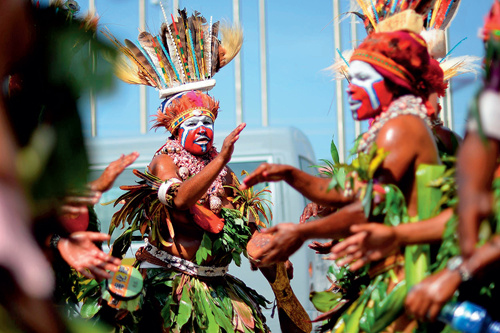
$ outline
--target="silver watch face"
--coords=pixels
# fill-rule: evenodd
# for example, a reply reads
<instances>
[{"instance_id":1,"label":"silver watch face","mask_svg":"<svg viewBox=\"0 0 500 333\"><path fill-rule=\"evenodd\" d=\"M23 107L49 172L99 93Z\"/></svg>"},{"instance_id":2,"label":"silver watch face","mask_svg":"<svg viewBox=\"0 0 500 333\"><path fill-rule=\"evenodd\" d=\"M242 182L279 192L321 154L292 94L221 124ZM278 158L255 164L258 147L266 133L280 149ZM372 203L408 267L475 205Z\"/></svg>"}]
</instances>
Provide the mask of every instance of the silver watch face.
<instances>
[{"instance_id":1,"label":"silver watch face","mask_svg":"<svg viewBox=\"0 0 500 333\"><path fill-rule=\"evenodd\" d=\"M450 270L455 270L459 268L459 267L463 262L463 260L461 256L454 256L456 257L452 257L447 263L447 265L446 267Z\"/></svg>"}]
</instances>

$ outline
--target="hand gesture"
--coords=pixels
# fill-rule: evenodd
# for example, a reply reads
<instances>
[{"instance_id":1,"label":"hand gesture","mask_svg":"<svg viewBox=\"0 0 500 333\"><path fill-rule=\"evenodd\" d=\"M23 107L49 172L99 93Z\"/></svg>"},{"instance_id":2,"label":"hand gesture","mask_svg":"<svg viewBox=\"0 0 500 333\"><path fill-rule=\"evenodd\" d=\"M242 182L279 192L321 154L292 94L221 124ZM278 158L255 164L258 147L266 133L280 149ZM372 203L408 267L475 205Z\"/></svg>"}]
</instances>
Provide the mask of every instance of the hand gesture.
<instances>
[{"instance_id":1,"label":"hand gesture","mask_svg":"<svg viewBox=\"0 0 500 333\"><path fill-rule=\"evenodd\" d=\"M303 211L302 216L301 214L299 223L306 223L306 221L312 217L323 216L333 212L333 209L329 207L322 206L316 203L311 203L307 204Z\"/></svg>"},{"instance_id":2,"label":"hand gesture","mask_svg":"<svg viewBox=\"0 0 500 333\"><path fill-rule=\"evenodd\" d=\"M458 229L459 242L462 255L468 257L473 253L478 241L479 227L484 218L486 218L491 212L493 198L491 192L478 192L473 194L475 195L470 194L465 197L460 197L458 208L459 218Z\"/></svg>"},{"instance_id":3,"label":"hand gesture","mask_svg":"<svg viewBox=\"0 0 500 333\"><path fill-rule=\"evenodd\" d=\"M290 166L277 164L262 163L262 164L245 178L240 186L240 190L244 190L249 188L259 183L270 181L277 181L284 180L288 175L291 168Z\"/></svg>"},{"instance_id":4,"label":"hand gesture","mask_svg":"<svg viewBox=\"0 0 500 333\"><path fill-rule=\"evenodd\" d=\"M445 268L445 269L428 277L411 289L406 299L405 304L407 312L418 320L423 321L427 320L431 321L435 321L444 304L448 302L458 288L461 282L460 274L456 271L451 271Z\"/></svg>"},{"instance_id":5,"label":"hand gesture","mask_svg":"<svg viewBox=\"0 0 500 333\"><path fill-rule=\"evenodd\" d=\"M256 262L257 266L267 266L279 262L284 262L288 260L288 258L300 248L304 242L300 234L295 227L298 225L291 223L282 223L267 229L263 229L260 233L273 234L273 237L266 246L263 247L252 255L254 261Z\"/></svg>"},{"instance_id":6,"label":"hand gesture","mask_svg":"<svg viewBox=\"0 0 500 333\"><path fill-rule=\"evenodd\" d=\"M138 158L139 154L138 152L133 152L125 156L122 153L121 157L114 161L109 164L98 179L90 183L91 190L95 191L104 192L110 189L116 179L124 170L124 169L130 165Z\"/></svg>"},{"instance_id":7,"label":"hand gesture","mask_svg":"<svg viewBox=\"0 0 500 333\"><path fill-rule=\"evenodd\" d=\"M235 128L225 139L222 146L219 156L223 158L223 159L226 164L229 162L234 151L234 146L235 142L239 139L239 135L246 126L246 124L242 123Z\"/></svg>"},{"instance_id":8,"label":"hand gesture","mask_svg":"<svg viewBox=\"0 0 500 333\"><path fill-rule=\"evenodd\" d=\"M334 245L338 243L338 241L334 240L331 241L323 243L317 241L313 241L312 243L307 246L310 248L316 251L316 254L326 254L330 253Z\"/></svg>"},{"instance_id":9,"label":"hand gesture","mask_svg":"<svg viewBox=\"0 0 500 333\"><path fill-rule=\"evenodd\" d=\"M382 259L388 256L399 248L399 243L394 228L378 223L371 223L367 224L361 224L353 225L350 229L354 234L333 247L329 259L340 259L337 263L340 267L350 263L350 270L355 271L370 262Z\"/></svg>"},{"instance_id":10,"label":"hand gesture","mask_svg":"<svg viewBox=\"0 0 500 333\"><path fill-rule=\"evenodd\" d=\"M72 233L68 238L61 238L58 245L58 249L63 259L76 270L86 277L94 279L99 278L109 278L111 275L105 270L117 271L120 264L121 260L106 254L93 243L99 241L105 241L109 240L110 236L106 234L97 232L88 232L84 231Z\"/></svg>"}]
</instances>

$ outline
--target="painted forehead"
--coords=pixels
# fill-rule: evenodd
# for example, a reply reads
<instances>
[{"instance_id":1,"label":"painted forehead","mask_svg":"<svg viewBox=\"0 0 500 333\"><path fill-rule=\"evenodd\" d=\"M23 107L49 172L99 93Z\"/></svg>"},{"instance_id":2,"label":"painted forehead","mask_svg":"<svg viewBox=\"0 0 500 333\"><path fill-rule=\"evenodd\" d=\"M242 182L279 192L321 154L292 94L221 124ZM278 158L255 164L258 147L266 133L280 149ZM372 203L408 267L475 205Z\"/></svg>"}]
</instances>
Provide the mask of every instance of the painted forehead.
<instances>
[{"instance_id":1,"label":"painted forehead","mask_svg":"<svg viewBox=\"0 0 500 333\"><path fill-rule=\"evenodd\" d=\"M351 77L355 77L356 75L363 74L368 75L371 77L383 78L381 74L376 71L373 66L366 62L358 60L355 60L350 63L349 70L349 74Z\"/></svg>"},{"instance_id":2,"label":"painted forehead","mask_svg":"<svg viewBox=\"0 0 500 333\"><path fill-rule=\"evenodd\" d=\"M199 115L201 116L192 116L186 119L180 126L186 126L195 125L201 122L204 123L206 123L213 124L213 120L208 116L204 115Z\"/></svg>"}]
</instances>

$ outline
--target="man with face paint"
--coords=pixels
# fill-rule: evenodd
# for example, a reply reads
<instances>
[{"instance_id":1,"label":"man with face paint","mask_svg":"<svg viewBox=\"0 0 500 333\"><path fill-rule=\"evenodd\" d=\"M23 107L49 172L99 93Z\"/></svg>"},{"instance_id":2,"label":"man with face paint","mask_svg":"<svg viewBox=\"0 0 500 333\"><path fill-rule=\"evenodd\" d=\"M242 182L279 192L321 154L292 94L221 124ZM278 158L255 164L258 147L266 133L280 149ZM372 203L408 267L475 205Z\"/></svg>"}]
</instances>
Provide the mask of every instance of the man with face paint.
<instances>
[{"instance_id":1,"label":"man with face paint","mask_svg":"<svg viewBox=\"0 0 500 333\"><path fill-rule=\"evenodd\" d=\"M431 107L427 97L433 92L443 95L445 86L439 73L430 70L432 60L428 54L425 42L419 35L404 31L382 33L373 33L353 52L349 69L349 77L350 83L347 91L351 110L356 120L371 120L371 125L368 131L363 134L358 144L358 152L368 152L373 144L389 153L374 176L377 182L397 185L402 191L406 199L409 216L417 215L417 201L415 177L415 171L420 164L440 164L435 142L431 132L427 112ZM284 180L310 200L323 206L342 208L336 213L306 224L280 224L265 231L275 234L275 238L266 248L262 249L260 259L263 265L286 259L300 247L305 240L313 238L342 238L350 234L349 228L352 224L366 222L356 191L350 193L333 189L327 191L331 179L315 177L290 166L264 163L245 179L241 188L252 186L258 182Z\"/></svg>"},{"instance_id":2,"label":"man with face paint","mask_svg":"<svg viewBox=\"0 0 500 333\"><path fill-rule=\"evenodd\" d=\"M361 136L357 146L358 152L369 153L373 145L389 153L373 175L374 183L395 184L405 197L409 218L417 216L417 190L415 173L420 164L441 164L434 138L430 129L428 113L431 108L428 98L433 91L442 96L445 87L442 74L430 69L434 60L430 59L425 41L417 34L406 31L395 32L373 33L355 50L351 58L348 75L350 83L347 91L351 111L355 120L370 120L369 130ZM337 208L336 212L327 216L305 224L280 224L262 232L273 234L273 239L255 257L264 265L285 260L299 248L307 239L316 238L342 239L351 234L350 228L353 224L366 223L367 221L358 191L360 187L356 186L353 191L327 190L331 180L312 176L290 166L271 164L263 164L247 177L240 188L244 189L259 182L284 180L310 200L322 206ZM411 324L407 317L402 317L391 330L404 331ZM395 265L397 281L404 279L404 269ZM388 283L388 294L395 285ZM361 259L356 252L353 259Z\"/></svg>"},{"instance_id":3,"label":"man with face paint","mask_svg":"<svg viewBox=\"0 0 500 333\"><path fill-rule=\"evenodd\" d=\"M252 234L257 228L255 221L250 221L238 210L243 202L233 200L236 196L233 189L226 186L238 187L237 178L226 165L230 161L234 146L246 124L241 124L226 137L219 153L214 146L214 122L218 115L219 103L207 94L200 91L185 91L165 100L158 110L153 128L166 128L172 135L156 153L144 174L138 174L144 180L149 180L156 185L150 187L129 187L129 191L118 200L124 200L123 209L114 215L123 216L116 223L129 219L138 221L138 229L147 231L146 245L136 253L136 264L145 278L144 300L139 309L128 313L117 325L139 332L159 331L163 328L188 332L208 330L269 332L260 307L266 305L266 300L239 280L227 273L231 261L238 263ZM286 332L301 332L287 314L279 310L280 323ZM265 277L272 282L277 278L276 268L261 268ZM184 316L185 304L191 304L187 321L175 318ZM137 202L138 196L147 196L142 202ZM130 325L130 319L138 325ZM293 273L289 264L288 273ZM164 309L159 304L166 304Z\"/></svg>"}]
</instances>

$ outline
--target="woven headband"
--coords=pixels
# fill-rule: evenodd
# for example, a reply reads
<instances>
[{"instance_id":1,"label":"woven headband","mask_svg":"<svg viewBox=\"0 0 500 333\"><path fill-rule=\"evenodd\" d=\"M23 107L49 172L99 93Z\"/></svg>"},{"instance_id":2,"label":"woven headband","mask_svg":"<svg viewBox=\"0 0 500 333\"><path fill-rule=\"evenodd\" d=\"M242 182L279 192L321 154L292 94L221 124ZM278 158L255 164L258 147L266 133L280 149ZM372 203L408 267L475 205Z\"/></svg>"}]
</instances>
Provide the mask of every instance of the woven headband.
<instances>
[{"instance_id":1,"label":"woven headband","mask_svg":"<svg viewBox=\"0 0 500 333\"><path fill-rule=\"evenodd\" d=\"M168 130L172 133L178 128L183 121L194 116L206 116L210 117L213 121L215 121L215 117L213 113L209 110L205 108L199 107L193 107L181 113L172 120L168 127Z\"/></svg>"},{"instance_id":2,"label":"woven headband","mask_svg":"<svg viewBox=\"0 0 500 333\"><path fill-rule=\"evenodd\" d=\"M371 51L360 49L362 50L356 50L351 57L350 61L358 60L363 61L382 68L390 72L409 83L411 83L415 81L414 77L402 66L397 63L391 59L379 53Z\"/></svg>"}]
</instances>

